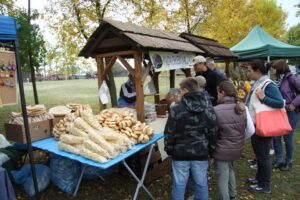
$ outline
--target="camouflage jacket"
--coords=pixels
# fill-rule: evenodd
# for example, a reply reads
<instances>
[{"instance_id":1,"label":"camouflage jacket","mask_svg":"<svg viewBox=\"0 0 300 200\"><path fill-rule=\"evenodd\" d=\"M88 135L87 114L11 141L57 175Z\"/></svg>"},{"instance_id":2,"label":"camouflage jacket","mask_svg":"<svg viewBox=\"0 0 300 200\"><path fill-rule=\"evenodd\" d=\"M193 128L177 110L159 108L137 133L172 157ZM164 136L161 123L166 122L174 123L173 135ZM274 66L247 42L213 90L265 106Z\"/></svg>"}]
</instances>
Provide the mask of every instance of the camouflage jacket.
<instances>
[{"instance_id":1,"label":"camouflage jacket","mask_svg":"<svg viewBox=\"0 0 300 200\"><path fill-rule=\"evenodd\" d=\"M169 156L170 154L174 160L208 160L208 155L212 153L215 148L216 141L217 135L217 127L216 116L213 109L211 105L206 99L201 92L189 92L183 96L181 102L171 108L165 129L165 150Z\"/></svg>"}]
</instances>

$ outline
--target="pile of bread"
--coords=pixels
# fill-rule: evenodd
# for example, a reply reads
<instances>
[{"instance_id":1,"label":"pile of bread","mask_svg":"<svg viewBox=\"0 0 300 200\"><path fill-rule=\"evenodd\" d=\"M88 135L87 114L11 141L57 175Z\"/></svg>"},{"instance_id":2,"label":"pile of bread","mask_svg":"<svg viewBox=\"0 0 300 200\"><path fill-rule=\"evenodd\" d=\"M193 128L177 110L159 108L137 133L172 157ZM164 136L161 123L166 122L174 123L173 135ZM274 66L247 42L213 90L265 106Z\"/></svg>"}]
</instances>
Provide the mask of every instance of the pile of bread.
<instances>
[{"instance_id":1,"label":"pile of bread","mask_svg":"<svg viewBox=\"0 0 300 200\"><path fill-rule=\"evenodd\" d=\"M154 136L154 132L152 128L144 123L140 123L142 122L136 120L133 113L130 109L126 108L120 109L112 108L114 109L110 109L104 110L98 115L96 117L99 122L103 127L107 127L112 129L122 134L127 136L130 140L136 144L137 143L146 143Z\"/></svg>"},{"instance_id":2,"label":"pile of bread","mask_svg":"<svg viewBox=\"0 0 300 200\"><path fill-rule=\"evenodd\" d=\"M53 119L53 115L50 113L46 112L46 107L42 104L39 104L35 105L30 105L26 107L28 118L28 122L31 123L38 122L50 119ZM11 115L11 117L8 123L10 124L14 124L23 125L24 123L22 113L12 112Z\"/></svg>"},{"instance_id":3,"label":"pile of bread","mask_svg":"<svg viewBox=\"0 0 300 200\"><path fill-rule=\"evenodd\" d=\"M67 104L67 106L57 106L50 109L49 108L49 112L53 114L55 116L65 116L65 117L55 124L53 130L53 134L54 138L58 140L62 134L69 134L70 130L70 126L72 125L76 118L80 117L83 111L87 110L91 111L91 109L89 105L87 104L76 104L72 103L74 104Z\"/></svg>"},{"instance_id":4,"label":"pile of bread","mask_svg":"<svg viewBox=\"0 0 300 200\"><path fill-rule=\"evenodd\" d=\"M118 154L123 153L132 148L133 145L140 142L145 143L149 141L153 136L153 129L135 119L132 112L123 110L119 112L113 109L102 111L98 116L94 116L91 109L86 107L81 112L78 117L76 113L70 113L77 117L68 125L68 134L60 134L58 146L61 149L72 153L81 155L82 156L98 162L103 163L117 156Z\"/></svg>"}]
</instances>

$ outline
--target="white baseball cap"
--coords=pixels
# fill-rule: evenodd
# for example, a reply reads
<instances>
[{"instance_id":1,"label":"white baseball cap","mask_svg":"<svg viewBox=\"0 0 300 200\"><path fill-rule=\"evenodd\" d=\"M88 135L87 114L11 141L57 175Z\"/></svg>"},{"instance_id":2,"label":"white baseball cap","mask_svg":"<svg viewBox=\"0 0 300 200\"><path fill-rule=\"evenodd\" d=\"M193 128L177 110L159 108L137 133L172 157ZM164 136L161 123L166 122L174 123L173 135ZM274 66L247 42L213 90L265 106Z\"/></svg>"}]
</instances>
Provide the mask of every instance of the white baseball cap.
<instances>
[{"instance_id":1,"label":"white baseball cap","mask_svg":"<svg viewBox=\"0 0 300 200\"><path fill-rule=\"evenodd\" d=\"M205 63L206 61L205 57L204 57L200 55L197 56L193 58L193 63L192 64L193 66L199 63Z\"/></svg>"}]
</instances>

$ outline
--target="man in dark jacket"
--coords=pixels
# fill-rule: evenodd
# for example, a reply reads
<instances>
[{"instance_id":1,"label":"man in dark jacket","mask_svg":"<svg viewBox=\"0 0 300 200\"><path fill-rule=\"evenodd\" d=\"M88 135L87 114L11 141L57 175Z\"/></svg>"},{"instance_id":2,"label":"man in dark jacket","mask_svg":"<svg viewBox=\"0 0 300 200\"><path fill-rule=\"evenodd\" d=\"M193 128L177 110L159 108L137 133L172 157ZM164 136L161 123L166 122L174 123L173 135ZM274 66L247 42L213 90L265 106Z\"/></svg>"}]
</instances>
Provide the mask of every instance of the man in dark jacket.
<instances>
[{"instance_id":1,"label":"man in dark jacket","mask_svg":"<svg viewBox=\"0 0 300 200\"><path fill-rule=\"evenodd\" d=\"M206 66L206 60L203 56L199 55L200 56L196 56L193 60L193 64L196 75L197 76L201 75L205 78L207 83L205 88L209 94L212 98L212 103L214 107L217 103L217 87L220 82L227 79L224 76L214 70L212 70Z\"/></svg>"},{"instance_id":2,"label":"man in dark jacket","mask_svg":"<svg viewBox=\"0 0 300 200\"><path fill-rule=\"evenodd\" d=\"M200 91L197 81L193 78L187 78L180 83L180 87L182 98L178 104L172 107L168 119L165 129L165 150L172 158L173 180L172 199L184 199L185 188L189 177L190 171L195 185L195 199L208 199L207 173L208 163L208 157L213 151L215 147L217 131L216 116L212 107Z\"/></svg>"}]
</instances>

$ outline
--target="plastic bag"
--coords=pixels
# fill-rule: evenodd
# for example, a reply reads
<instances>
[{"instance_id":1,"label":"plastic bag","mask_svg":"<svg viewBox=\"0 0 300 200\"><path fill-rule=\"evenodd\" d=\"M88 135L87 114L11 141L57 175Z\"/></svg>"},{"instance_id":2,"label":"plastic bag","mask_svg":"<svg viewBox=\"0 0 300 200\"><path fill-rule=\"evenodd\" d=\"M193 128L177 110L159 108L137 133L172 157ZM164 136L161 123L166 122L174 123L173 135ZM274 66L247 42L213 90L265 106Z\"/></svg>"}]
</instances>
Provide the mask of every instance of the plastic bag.
<instances>
[{"instance_id":1,"label":"plastic bag","mask_svg":"<svg viewBox=\"0 0 300 200\"><path fill-rule=\"evenodd\" d=\"M92 180L100 178L99 176L103 177L111 174L115 171L115 168L116 170L115 166L113 166L109 168L105 169L101 169L96 167L90 166L86 166L86 167L85 171L83 175L83 179L88 180ZM82 165L82 169L83 167L85 165Z\"/></svg>"},{"instance_id":2,"label":"plastic bag","mask_svg":"<svg viewBox=\"0 0 300 200\"><path fill-rule=\"evenodd\" d=\"M81 165L79 162L63 157L55 155L52 155L50 162L51 174L51 179L52 183L64 192L71 194L73 193L77 185L81 170Z\"/></svg>"},{"instance_id":3,"label":"plastic bag","mask_svg":"<svg viewBox=\"0 0 300 200\"><path fill-rule=\"evenodd\" d=\"M15 182L19 184L22 184L24 188L26 193L31 197L35 195L35 192L33 180L31 172L31 168L30 164L25 164L21 169L20 171L11 171L11 173L13 177ZM49 184L50 182L50 168L44 165L40 164L36 164L35 167L36 174L37 178L38 190L40 192L44 190Z\"/></svg>"}]
</instances>

